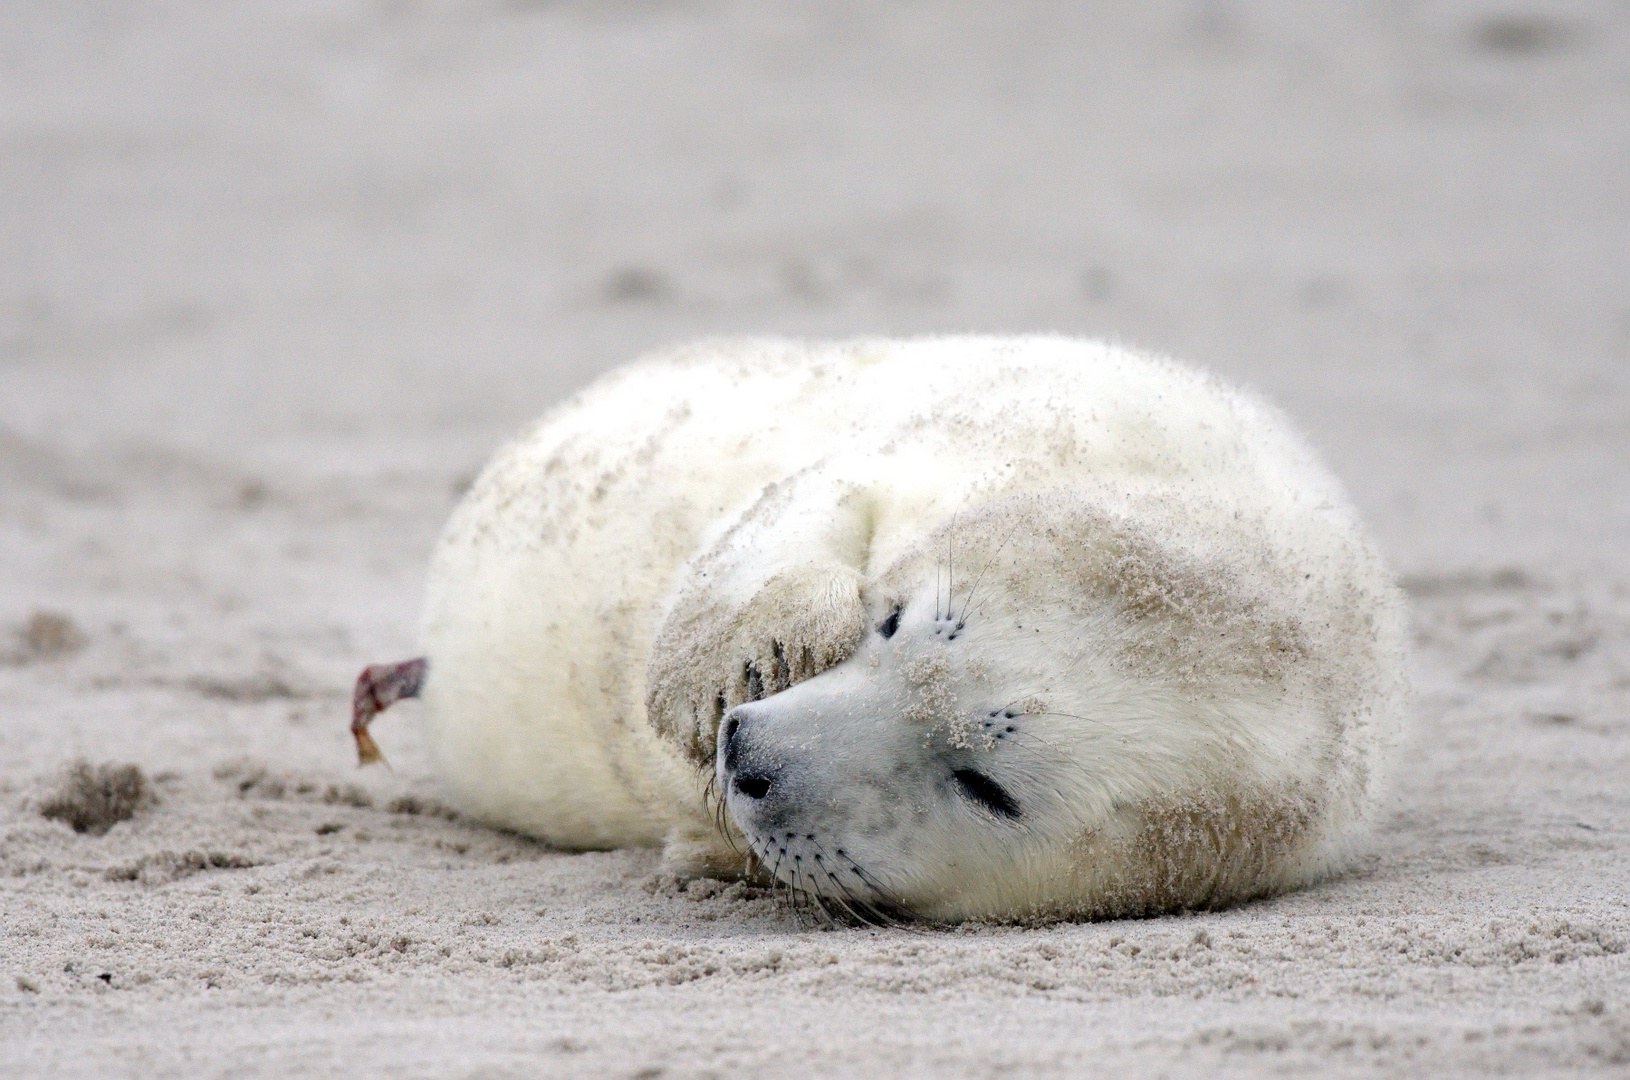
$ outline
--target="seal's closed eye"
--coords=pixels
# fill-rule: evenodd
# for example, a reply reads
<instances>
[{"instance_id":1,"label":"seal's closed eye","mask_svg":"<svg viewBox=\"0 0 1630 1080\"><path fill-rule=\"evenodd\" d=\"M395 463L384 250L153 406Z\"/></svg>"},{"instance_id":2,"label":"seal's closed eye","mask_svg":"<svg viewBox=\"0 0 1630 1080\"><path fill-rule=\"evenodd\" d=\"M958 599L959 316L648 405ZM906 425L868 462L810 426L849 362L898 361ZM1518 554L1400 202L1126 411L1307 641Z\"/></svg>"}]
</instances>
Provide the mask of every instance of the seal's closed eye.
<instances>
[{"instance_id":1,"label":"seal's closed eye","mask_svg":"<svg viewBox=\"0 0 1630 1080\"><path fill-rule=\"evenodd\" d=\"M978 771L970 769L957 769L951 774L965 797L983 807L994 815L1014 819L1020 816L1019 806L1002 786Z\"/></svg>"}]
</instances>

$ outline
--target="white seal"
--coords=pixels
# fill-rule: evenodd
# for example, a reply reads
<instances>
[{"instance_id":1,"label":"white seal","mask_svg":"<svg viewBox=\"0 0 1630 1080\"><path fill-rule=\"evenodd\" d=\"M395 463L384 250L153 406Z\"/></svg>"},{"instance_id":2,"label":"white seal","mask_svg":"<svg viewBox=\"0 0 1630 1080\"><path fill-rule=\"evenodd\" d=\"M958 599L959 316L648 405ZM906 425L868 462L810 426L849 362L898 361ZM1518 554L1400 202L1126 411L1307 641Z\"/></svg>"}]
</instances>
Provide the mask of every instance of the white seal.
<instances>
[{"instance_id":1,"label":"white seal","mask_svg":"<svg viewBox=\"0 0 1630 1080\"><path fill-rule=\"evenodd\" d=\"M669 867L687 873L763 872L834 910L869 920L903 914L934 920L1096 917L1220 905L1301 885L1342 867L1375 814L1383 764L1406 707L1402 599L1336 483L1272 407L1197 370L1104 343L1052 337L953 337L812 344L780 340L708 341L624 367L559 407L491 462L452 517L434 554L422 637L426 663L363 679L359 718L423 685L431 753L453 801L472 816L572 849L664 844Z\"/></svg>"}]
</instances>

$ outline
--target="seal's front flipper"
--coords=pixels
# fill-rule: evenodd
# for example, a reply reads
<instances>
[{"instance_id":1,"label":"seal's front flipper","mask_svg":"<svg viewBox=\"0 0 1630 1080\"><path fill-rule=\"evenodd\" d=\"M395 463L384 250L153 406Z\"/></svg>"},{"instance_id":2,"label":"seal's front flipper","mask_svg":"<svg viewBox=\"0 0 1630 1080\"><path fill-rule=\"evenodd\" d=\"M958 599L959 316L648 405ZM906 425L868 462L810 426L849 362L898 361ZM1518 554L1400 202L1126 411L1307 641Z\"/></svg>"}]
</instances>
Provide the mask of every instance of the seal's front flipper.
<instances>
[{"instance_id":1,"label":"seal's front flipper","mask_svg":"<svg viewBox=\"0 0 1630 1080\"><path fill-rule=\"evenodd\" d=\"M385 760L367 729L372 720L396 701L419 696L427 664L426 658L420 657L398 663L370 665L359 675L354 693L351 732L356 743L360 766Z\"/></svg>"},{"instance_id":2,"label":"seal's front flipper","mask_svg":"<svg viewBox=\"0 0 1630 1080\"><path fill-rule=\"evenodd\" d=\"M816 467L765 489L759 500L734 521L715 546L694 558L682 569L675 597L651 644L647 675L647 711L657 734L674 742L691 761L711 771L716 728L724 712L735 705L768 696L821 673L850 656L862 641L868 621L862 591L875 517L874 501L864 484L845 477L840 470Z\"/></svg>"}]
</instances>

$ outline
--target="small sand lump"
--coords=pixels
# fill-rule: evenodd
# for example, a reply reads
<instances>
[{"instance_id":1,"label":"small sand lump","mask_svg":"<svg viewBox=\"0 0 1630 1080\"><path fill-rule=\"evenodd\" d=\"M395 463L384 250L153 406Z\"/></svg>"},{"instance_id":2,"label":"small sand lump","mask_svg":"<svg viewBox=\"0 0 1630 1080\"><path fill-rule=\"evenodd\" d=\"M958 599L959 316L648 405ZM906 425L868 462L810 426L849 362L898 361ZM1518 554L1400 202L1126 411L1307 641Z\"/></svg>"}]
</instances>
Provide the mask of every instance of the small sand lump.
<instances>
[{"instance_id":1,"label":"small sand lump","mask_svg":"<svg viewBox=\"0 0 1630 1080\"><path fill-rule=\"evenodd\" d=\"M146 779L139 766L104 764L93 767L82 760L70 768L55 794L41 805L39 813L46 818L66 822L76 833L105 834L116 823L131 818L151 800Z\"/></svg>"},{"instance_id":2,"label":"small sand lump","mask_svg":"<svg viewBox=\"0 0 1630 1080\"><path fill-rule=\"evenodd\" d=\"M26 664L36 661L54 659L70 655L82 649L87 643L87 636L66 614L36 609L14 633L12 647L0 651L0 664Z\"/></svg>"}]
</instances>

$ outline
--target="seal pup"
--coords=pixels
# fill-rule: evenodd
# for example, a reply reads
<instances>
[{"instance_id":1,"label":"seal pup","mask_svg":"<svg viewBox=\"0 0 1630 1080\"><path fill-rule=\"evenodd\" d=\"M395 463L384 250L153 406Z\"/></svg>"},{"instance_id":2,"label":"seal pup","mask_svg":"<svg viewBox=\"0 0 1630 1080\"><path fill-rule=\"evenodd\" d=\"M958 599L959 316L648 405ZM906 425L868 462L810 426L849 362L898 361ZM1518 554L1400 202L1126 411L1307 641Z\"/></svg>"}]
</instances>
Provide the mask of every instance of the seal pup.
<instances>
[{"instance_id":1,"label":"seal pup","mask_svg":"<svg viewBox=\"0 0 1630 1080\"><path fill-rule=\"evenodd\" d=\"M1402 598L1337 484L1275 408L1199 370L1104 342L1040 336L803 342L774 339L707 341L653 356L608 375L557 408L490 462L451 517L432 556L422 630L423 659L368 668L359 682L353 728L366 761L368 721L395 698L423 693L430 755L452 801L470 816L574 850L662 844L666 868L681 875L762 873L829 910L869 920L908 916L941 922L1123 916L1227 904L1296 887L1341 869L1373 819L1406 702Z\"/></svg>"}]
</instances>

